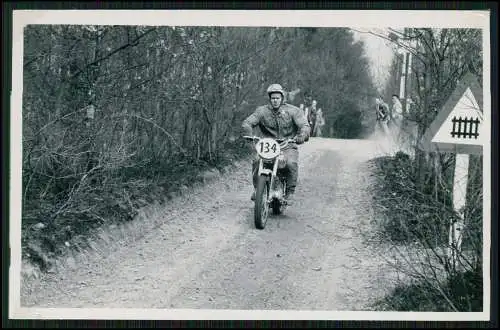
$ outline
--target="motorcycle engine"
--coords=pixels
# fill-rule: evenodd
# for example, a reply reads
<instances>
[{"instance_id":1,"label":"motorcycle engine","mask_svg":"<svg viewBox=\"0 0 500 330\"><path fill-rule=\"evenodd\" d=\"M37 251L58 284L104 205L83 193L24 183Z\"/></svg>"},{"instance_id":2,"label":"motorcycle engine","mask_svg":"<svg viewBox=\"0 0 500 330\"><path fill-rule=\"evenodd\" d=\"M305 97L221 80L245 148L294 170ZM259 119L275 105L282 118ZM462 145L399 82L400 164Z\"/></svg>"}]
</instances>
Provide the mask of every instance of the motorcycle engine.
<instances>
[{"instance_id":1,"label":"motorcycle engine","mask_svg":"<svg viewBox=\"0 0 500 330\"><path fill-rule=\"evenodd\" d=\"M285 168L286 164L286 159L284 155L285 154L280 154L278 157L278 168L281 169Z\"/></svg>"}]
</instances>

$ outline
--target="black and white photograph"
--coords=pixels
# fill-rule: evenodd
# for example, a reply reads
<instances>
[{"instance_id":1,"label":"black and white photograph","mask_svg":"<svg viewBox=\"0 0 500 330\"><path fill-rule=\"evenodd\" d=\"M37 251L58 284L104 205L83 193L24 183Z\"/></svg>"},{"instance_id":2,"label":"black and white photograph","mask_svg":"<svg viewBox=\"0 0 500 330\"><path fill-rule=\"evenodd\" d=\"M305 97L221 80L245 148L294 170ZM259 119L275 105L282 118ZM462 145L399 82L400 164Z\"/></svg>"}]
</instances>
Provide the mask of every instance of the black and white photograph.
<instances>
[{"instance_id":1,"label":"black and white photograph","mask_svg":"<svg viewBox=\"0 0 500 330\"><path fill-rule=\"evenodd\" d=\"M12 85L10 120L10 235L9 304L10 318L41 319L166 319L415 320L461 321L490 320L491 198L491 176L490 11L306 10L247 10L13 10Z\"/></svg>"}]
</instances>

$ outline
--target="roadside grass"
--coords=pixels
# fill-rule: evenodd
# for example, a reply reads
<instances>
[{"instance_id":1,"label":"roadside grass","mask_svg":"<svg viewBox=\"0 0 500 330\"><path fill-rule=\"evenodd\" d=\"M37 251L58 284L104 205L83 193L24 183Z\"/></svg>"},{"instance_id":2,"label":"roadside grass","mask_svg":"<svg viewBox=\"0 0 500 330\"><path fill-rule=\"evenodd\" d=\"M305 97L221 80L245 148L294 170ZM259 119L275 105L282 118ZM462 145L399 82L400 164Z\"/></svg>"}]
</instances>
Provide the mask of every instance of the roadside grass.
<instances>
[{"instance_id":1,"label":"roadside grass","mask_svg":"<svg viewBox=\"0 0 500 330\"><path fill-rule=\"evenodd\" d=\"M446 189L436 189L432 179L422 184L417 183L415 177L416 162L408 155L402 152L398 152L393 156L380 157L372 160L371 164L374 169L375 184L372 193L376 214L375 224L379 243L388 247L397 262L392 262L396 272L403 274L397 285L387 296L372 305L376 310L397 311L482 311L483 290L481 236L482 213L469 208L467 224L464 232L462 250L459 254L458 263L454 263L447 254L449 222L455 216L452 206L451 192ZM449 173L444 173L442 179L448 184L452 183ZM433 169L429 166L423 170L433 173ZM476 198L481 196L470 193L471 198ZM477 182L481 178L474 178L471 180ZM476 201L475 205L483 205ZM392 258L387 254L386 259Z\"/></svg>"},{"instance_id":2,"label":"roadside grass","mask_svg":"<svg viewBox=\"0 0 500 330\"><path fill-rule=\"evenodd\" d=\"M448 298L447 300L440 291L433 285L424 280L411 280L407 283L398 285L392 290L391 294L378 301L374 305L378 310L391 311L424 312L451 312L456 311L450 307L450 301L453 303L457 311L466 311L477 312L482 310L482 274L475 271L467 271L455 274L448 280L443 288Z\"/></svg>"},{"instance_id":3,"label":"roadside grass","mask_svg":"<svg viewBox=\"0 0 500 330\"><path fill-rule=\"evenodd\" d=\"M234 163L245 159L249 154L249 150L237 142L225 146L224 155L210 161L191 162L181 159L171 165L149 163L146 169L134 168L123 168L113 175L96 173L74 198L75 202L67 207L51 221L43 221L49 211L54 210L54 205L43 204L39 205L34 201L24 205L21 235L22 261L21 277L23 282L38 278L47 273L56 273L60 267L74 267L80 258L97 257L106 256L107 245L138 239L149 229L161 223L145 223L158 216L160 206L172 199L187 193L192 188L209 183L230 171Z\"/></svg>"}]
</instances>

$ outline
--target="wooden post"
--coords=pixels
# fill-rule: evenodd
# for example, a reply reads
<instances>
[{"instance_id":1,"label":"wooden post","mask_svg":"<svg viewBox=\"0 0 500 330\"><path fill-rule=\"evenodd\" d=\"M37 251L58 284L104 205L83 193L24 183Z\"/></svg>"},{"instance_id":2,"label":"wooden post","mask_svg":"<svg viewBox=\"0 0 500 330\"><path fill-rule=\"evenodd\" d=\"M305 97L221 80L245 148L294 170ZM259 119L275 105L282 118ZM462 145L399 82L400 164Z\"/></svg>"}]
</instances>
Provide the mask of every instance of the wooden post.
<instances>
[{"instance_id":1,"label":"wooden post","mask_svg":"<svg viewBox=\"0 0 500 330\"><path fill-rule=\"evenodd\" d=\"M456 266L460 252L466 222L465 215L466 196L468 183L469 155L481 155L483 151L483 145L485 141L482 135L483 112L482 107L483 102L482 89L475 75L469 72L458 82L456 87L434 119L422 137L419 149L426 151L448 152L456 154L453 184L453 205L455 213L449 228L449 240L447 248L447 254L451 258L453 270Z\"/></svg>"},{"instance_id":2,"label":"wooden post","mask_svg":"<svg viewBox=\"0 0 500 330\"><path fill-rule=\"evenodd\" d=\"M449 233L449 242L448 253L450 258L452 259L453 267L455 267L458 260L458 254L460 253L462 240L463 230L465 226L465 212L467 184L468 178L469 158L469 154L456 153L456 156L453 185L453 206L459 219L452 219L451 221Z\"/></svg>"}]
</instances>

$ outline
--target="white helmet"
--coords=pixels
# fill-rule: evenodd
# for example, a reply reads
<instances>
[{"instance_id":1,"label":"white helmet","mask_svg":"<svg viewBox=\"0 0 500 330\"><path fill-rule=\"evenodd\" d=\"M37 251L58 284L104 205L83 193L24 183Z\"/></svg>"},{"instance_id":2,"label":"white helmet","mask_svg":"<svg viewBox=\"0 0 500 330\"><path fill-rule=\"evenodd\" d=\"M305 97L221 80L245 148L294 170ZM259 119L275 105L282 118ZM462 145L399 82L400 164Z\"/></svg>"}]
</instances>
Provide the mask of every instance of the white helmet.
<instances>
[{"instance_id":1,"label":"white helmet","mask_svg":"<svg viewBox=\"0 0 500 330\"><path fill-rule=\"evenodd\" d=\"M280 93L284 99L285 93L285 91L284 90L280 84L272 84L268 87L267 92L268 95L270 96L271 93Z\"/></svg>"}]
</instances>

